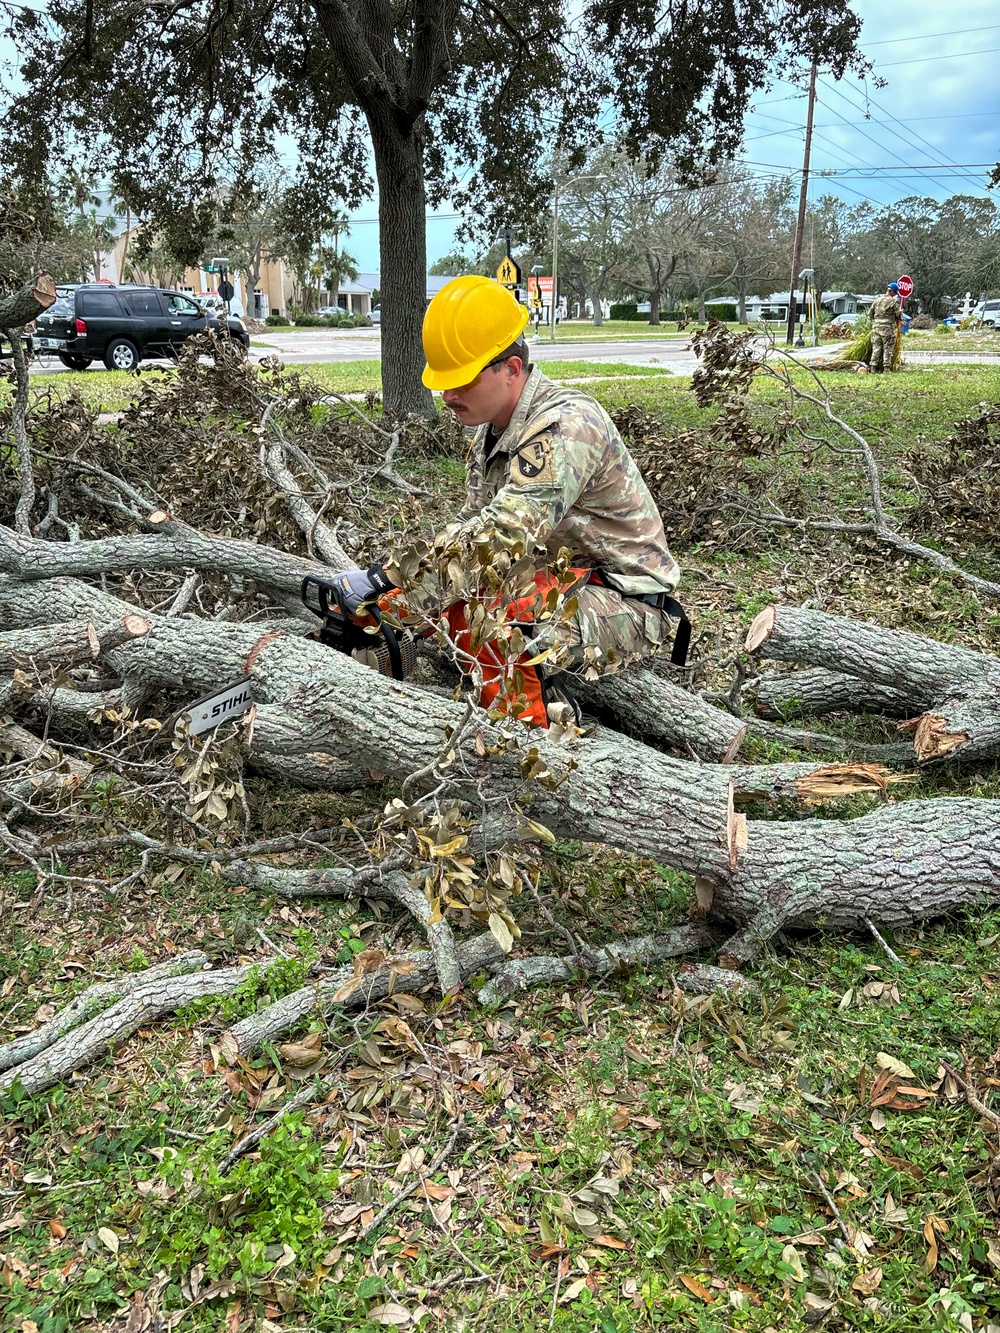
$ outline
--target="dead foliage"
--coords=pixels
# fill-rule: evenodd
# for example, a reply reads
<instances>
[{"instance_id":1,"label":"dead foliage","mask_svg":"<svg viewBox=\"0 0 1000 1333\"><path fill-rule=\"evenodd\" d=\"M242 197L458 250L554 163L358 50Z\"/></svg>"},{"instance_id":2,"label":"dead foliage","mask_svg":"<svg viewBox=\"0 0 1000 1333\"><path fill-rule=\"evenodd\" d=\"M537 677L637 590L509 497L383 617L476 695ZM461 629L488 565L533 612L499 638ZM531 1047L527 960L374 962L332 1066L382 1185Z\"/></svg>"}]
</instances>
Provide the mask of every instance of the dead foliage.
<instances>
[{"instance_id":1,"label":"dead foliage","mask_svg":"<svg viewBox=\"0 0 1000 1333\"><path fill-rule=\"evenodd\" d=\"M943 543L953 547L965 545L971 536L997 550L997 513L1000 508L1000 403L982 403L977 413L958 422L952 435L939 448L922 443L908 451L903 461L917 488L917 503L907 513L912 527L925 531L933 531Z\"/></svg>"}]
</instances>

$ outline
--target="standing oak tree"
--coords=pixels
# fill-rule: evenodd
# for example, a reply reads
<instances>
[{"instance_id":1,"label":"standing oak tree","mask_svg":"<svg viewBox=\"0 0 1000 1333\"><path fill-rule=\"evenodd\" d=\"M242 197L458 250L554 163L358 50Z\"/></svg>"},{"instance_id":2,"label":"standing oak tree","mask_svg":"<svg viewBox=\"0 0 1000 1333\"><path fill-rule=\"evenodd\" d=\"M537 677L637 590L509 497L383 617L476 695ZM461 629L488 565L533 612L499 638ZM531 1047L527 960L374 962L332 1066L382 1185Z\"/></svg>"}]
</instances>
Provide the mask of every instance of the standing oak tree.
<instances>
[{"instance_id":1,"label":"standing oak tree","mask_svg":"<svg viewBox=\"0 0 1000 1333\"><path fill-rule=\"evenodd\" d=\"M739 144L749 97L793 57L814 55L837 76L862 64L857 48L861 22L844 0L634 0L585 0L578 8L547 0L277 0L53 0L44 11L0 6L19 57L7 80L0 150L10 177L25 190L99 140L111 190L128 199L180 258L199 259L223 181L248 175L274 158L296 151L303 210L328 208L333 197L354 206L370 191L371 162L379 191L384 405L393 414L430 410L430 397L420 385L426 207L449 197L472 218L468 227L484 236L500 222L544 217L548 186L540 164L555 142L570 165L594 139L597 114L613 106L629 149L650 158L667 148L689 172L730 157Z\"/></svg>"}]
</instances>

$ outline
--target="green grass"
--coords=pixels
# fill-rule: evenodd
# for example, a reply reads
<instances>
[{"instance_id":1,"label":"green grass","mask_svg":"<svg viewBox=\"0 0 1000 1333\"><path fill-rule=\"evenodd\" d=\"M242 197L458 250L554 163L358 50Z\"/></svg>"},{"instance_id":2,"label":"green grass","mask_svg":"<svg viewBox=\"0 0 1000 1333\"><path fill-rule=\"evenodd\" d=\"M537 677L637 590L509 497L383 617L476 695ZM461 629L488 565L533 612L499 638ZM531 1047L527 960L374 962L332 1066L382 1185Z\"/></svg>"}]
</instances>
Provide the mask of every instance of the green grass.
<instances>
[{"instance_id":1,"label":"green grass","mask_svg":"<svg viewBox=\"0 0 1000 1333\"><path fill-rule=\"evenodd\" d=\"M61 397L76 389L88 404L102 412L122 411L134 399L137 377L128 373L92 369L84 372L62 372L52 377L33 375L30 383L35 391L50 391ZM329 363L294 364L289 369L307 375L325 388L339 393L362 393L381 390L381 363L378 359ZM569 360L556 360L543 363L545 373L556 379L635 378L662 376L663 372L654 367ZM139 376L176 374L175 368L154 366L140 369ZM4 385L0 390L0 398L9 392Z\"/></svg>"},{"instance_id":2,"label":"green grass","mask_svg":"<svg viewBox=\"0 0 1000 1333\"><path fill-rule=\"evenodd\" d=\"M599 988L555 987L493 1013L466 999L442 1012L407 1008L405 1018L444 1079L421 1078L425 1057L375 1031L378 1011L358 1026L316 1022L339 1093L287 1121L224 1177L218 1167L231 1143L303 1086L294 1064L273 1047L224 1080L208 1058L225 1016L180 1017L143 1034L88 1074L85 1085L3 1105L8 1199L6 1315L13 1329L32 1319L43 1333L86 1333L108 1327L143 1292L165 1313L190 1307L198 1278L210 1297L187 1311L181 1330L219 1333L237 1300L250 1329L266 1314L283 1329L375 1329L365 1314L388 1301L427 1312L420 1327L531 1332L550 1323L567 1333L686 1328L705 1333L806 1329L807 1295L836 1303L839 1327L895 1333L946 1333L965 1310L978 1322L1000 1316L990 1242L997 1232L978 1181L994 1145L965 1103L936 1093L875 1115L870 1100L882 1052L910 1067L906 1085L935 1088L939 1061L984 1060L1000 1046L1000 912L990 911L894 935L899 969L867 938L800 936L777 945L753 970L765 997L761 1004L682 999L668 969L643 970ZM687 884L633 857L580 856L579 847L556 844L543 887L559 917L574 930L654 928L683 918ZM63 969L67 958L123 971L132 931L150 958L160 950L143 925L124 929L118 908L79 915L65 934L26 920L8 939L30 1007L64 1000ZM340 957L348 906L305 906L298 925L284 920L279 905L247 898L243 910L284 950ZM228 890L203 877L158 909L158 936L189 942L214 935ZM416 1191L375 1236L359 1239L358 1228L406 1182L394 1172L405 1149L423 1150L428 1162L447 1144L452 1123L463 1132L430 1182L434 1200ZM936 1268L927 1272L926 1219L940 1218ZM558 946L545 923L524 912L536 947ZM386 1072L366 1060L375 1041Z\"/></svg>"},{"instance_id":3,"label":"green grass","mask_svg":"<svg viewBox=\"0 0 1000 1333\"><path fill-rule=\"evenodd\" d=\"M933 331L911 331L904 336L904 354L907 349L920 350L935 350L957 352L1000 352L1000 334L991 331L939 334Z\"/></svg>"}]
</instances>

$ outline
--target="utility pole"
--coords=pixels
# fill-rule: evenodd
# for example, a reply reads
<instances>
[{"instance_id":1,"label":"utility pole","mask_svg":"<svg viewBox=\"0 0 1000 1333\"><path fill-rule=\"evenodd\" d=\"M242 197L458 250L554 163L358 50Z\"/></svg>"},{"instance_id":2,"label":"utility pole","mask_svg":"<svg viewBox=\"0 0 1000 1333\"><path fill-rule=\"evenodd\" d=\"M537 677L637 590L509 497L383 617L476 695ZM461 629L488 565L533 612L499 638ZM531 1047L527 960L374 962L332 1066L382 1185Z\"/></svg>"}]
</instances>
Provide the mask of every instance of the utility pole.
<instances>
[{"instance_id":1,"label":"utility pole","mask_svg":"<svg viewBox=\"0 0 1000 1333\"><path fill-rule=\"evenodd\" d=\"M786 342L788 346L792 345L797 322L796 293L803 238L807 200L814 112L816 96L817 64L814 58L811 67L803 165L796 227L794 239L790 284L790 294Z\"/></svg>"},{"instance_id":2,"label":"utility pole","mask_svg":"<svg viewBox=\"0 0 1000 1333\"><path fill-rule=\"evenodd\" d=\"M552 254L552 291L550 303L549 321L550 327L550 342L556 342L558 290L558 218L560 185L558 175L554 173L553 180L554 191L553 197Z\"/></svg>"}]
</instances>

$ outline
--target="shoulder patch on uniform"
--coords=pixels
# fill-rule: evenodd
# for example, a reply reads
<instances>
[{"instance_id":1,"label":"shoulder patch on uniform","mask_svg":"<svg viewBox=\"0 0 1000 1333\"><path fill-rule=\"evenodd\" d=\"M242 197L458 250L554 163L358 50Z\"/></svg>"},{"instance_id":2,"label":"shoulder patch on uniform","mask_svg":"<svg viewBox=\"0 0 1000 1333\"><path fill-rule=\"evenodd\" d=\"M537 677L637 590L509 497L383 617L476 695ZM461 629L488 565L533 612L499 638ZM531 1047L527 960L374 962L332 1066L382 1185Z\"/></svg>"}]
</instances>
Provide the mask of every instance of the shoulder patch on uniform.
<instances>
[{"instance_id":1,"label":"shoulder patch on uniform","mask_svg":"<svg viewBox=\"0 0 1000 1333\"><path fill-rule=\"evenodd\" d=\"M554 446L552 436L547 433L536 437L520 446L513 455L511 469L511 480L519 483L555 482L557 478Z\"/></svg>"}]
</instances>

